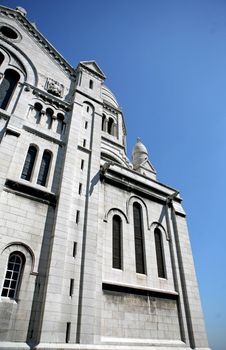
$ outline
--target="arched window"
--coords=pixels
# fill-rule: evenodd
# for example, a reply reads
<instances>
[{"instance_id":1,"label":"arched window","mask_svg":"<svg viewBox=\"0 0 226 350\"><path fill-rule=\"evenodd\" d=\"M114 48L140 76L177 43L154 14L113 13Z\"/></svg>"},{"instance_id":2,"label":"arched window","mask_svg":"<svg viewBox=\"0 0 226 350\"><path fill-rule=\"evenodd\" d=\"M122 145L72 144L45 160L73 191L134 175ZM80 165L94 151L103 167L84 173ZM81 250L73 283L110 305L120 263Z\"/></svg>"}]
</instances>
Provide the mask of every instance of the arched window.
<instances>
[{"instance_id":1,"label":"arched window","mask_svg":"<svg viewBox=\"0 0 226 350\"><path fill-rule=\"evenodd\" d=\"M122 240L121 234L122 230L122 223L121 219L118 215L114 215L113 218L112 246L112 264L113 268L120 269L122 269L122 248L121 250Z\"/></svg>"},{"instance_id":2,"label":"arched window","mask_svg":"<svg viewBox=\"0 0 226 350\"><path fill-rule=\"evenodd\" d=\"M135 242L135 252L136 268L136 272L138 273L145 274L145 269L144 250L143 231L142 214L142 210L140 204L134 202L133 207L134 228Z\"/></svg>"},{"instance_id":3,"label":"arched window","mask_svg":"<svg viewBox=\"0 0 226 350\"><path fill-rule=\"evenodd\" d=\"M114 135L114 120L111 118L109 118L108 123L108 128L107 132L111 135Z\"/></svg>"},{"instance_id":4,"label":"arched window","mask_svg":"<svg viewBox=\"0 0 226 350\"><path fill-rule=\"evenodd\" d=\"M23 169L21 176L21 178L27 180L28 182L31 178L32 173L36 157L37 153L37 148L33 145L29 147L25 161Z\"/></svg>"},{"instance_id":5,"label":"arched window","mask_svg":"<svg viewBox=\"0 0 226 350\"><path fill-rule=\"evenodd\" d=\"M19 252L14 252L9 256L8 263L5 277L2 291L1 296L10 298L15 299L18 294L18 292L21 280L24 265L25 261L25 257Z\"/></svg>"},{"instance_id":6,"label":"arched window","mask_svg":"<svg viewBox=\"0 0 226 350\"><path fill-rule=\"evenodd\" d=\"M164 261L163 247L162 242L162 236L161 232L159 228L155 228L154 232L155 242L156 256L158 272L158 277L162 278L166 278L166 275Z\"/></svg>"},{"instance_id":7,"label":"arched window","mask_svg":"<svg viewBox=\"0 0 226 350\"><path fill-rule=\"evenodd\" d=\"M62 113L58 113L57 116L57 128L56 132L59 134L63 133L64 131L65 124L64 121L64 115Z\"/></svg>"},{"instance_id":8,"label":"arched window","mask_svg":"<svg viewBox=\"0 0 226 350\"><path fill-rule=\"evenodd\" d=\"M52 125L52 121L54 112L51 108L47 108L46 111L46 115L47 119L46 121L48 129L51 129Z\"/></svg>"},{"instance_id":9,"label":"arched window","mask_svg":"<svg viewBox=\"0 0 226 350\"><path fill-rule=\"evenodd\" d=\"M89 83L89 88L92 89L93 89L93 80L90 80Z\"/></svg>"},{"instance_id":10,"label":"arched window","mask_svg":"<svg viewBox=\"0 0 226 350\"><path fill-rule=\"evenodd\" d=\"M0 108L5 109L6 109L18 82L20 78L20 75L15 71L11 69L7 69L5 72L4 77L1 83L0 88Z\"/></svg>"},{"instance_id":11,"label":"arched window","mask_svg":"<svg viewBox=\"0 0 226 350\"><path fill-rule=\"evenodd\" d=\"M34 105L34 110L35 114L34 117L36 120L36 124L39 124L40 122L41 117L42 105L40 103L36 102Z\"/></svg>"},{"instance_id":12,"label":"arched window","mask_svg":"<svg viewBox=\"0 0 226 350\"><path fill-rule=\"evenodd\" d=\"M51 160L51 152L47 150L45 150L43 154L43 155L39 172L38 176L37 183L43 186L47 185L46 184L49 171L50 164Z\"/></svg>"},{"instance_id":13,"label":"arched window","mask_svg":"<svg viewBox=\"0 0 226 350\"><path fill-rule=\"evenodd\" d=\"M4 60L4 54L3 56L2 52L0 52L0 66Z\"/></svg>"}]
</instances>

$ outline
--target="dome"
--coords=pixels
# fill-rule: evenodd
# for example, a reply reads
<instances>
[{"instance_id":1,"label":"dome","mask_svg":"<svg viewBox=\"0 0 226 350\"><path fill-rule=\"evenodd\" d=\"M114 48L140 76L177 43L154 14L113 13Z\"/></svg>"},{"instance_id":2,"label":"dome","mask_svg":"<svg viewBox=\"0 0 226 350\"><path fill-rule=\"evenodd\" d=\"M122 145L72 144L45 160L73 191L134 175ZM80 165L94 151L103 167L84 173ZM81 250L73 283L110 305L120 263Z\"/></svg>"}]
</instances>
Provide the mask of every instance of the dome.
<instances>
[{"instance_id":1,"label":"dome","mask_svg":"<svg viewBox=\"0 0 226 350\"><path fill-rule=\"evenodd\" d=\"M115 97L113 93L104 85L102 87L102 97L105 102L111 105L116 108L119 108L119 106Z\"/></svg>"},{"instance_id":2,"label":"dome","mask_svg":"<svg viewBox=\"0 0 226 350\"><path fill-rule=\"evenodd\" d=\"M141 165L144 161L148 159L148 152L146 148L142 142L138 139L133 149L132 156L132 162L135 167Z\"/></svg>"}]
</instances>

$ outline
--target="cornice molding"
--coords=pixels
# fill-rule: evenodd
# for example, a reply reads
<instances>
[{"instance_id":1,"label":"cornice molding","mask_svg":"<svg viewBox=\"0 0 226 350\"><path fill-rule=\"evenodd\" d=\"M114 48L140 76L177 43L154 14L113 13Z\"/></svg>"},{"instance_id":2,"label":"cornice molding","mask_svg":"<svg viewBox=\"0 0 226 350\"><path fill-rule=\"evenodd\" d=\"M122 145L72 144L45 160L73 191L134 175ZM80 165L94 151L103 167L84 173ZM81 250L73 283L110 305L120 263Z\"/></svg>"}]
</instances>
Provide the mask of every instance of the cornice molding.
<instances>
[{"instance_id":1,"label":"cornice molding","mask_svg":"<svg viewBox=\"0 0 226 350\"><path fill-rule=\"evenodd\" d=\"M45 53L47 53L50 58L68 75L72 78L76 78L76 72L57 50L52 46L36 28L19 12L16 10L11 9L6 7L0 6L0 14L4 17L8 17L17 21L19 25L21 25L27 32L35 40Z\"/></svg>"}]
</instances>

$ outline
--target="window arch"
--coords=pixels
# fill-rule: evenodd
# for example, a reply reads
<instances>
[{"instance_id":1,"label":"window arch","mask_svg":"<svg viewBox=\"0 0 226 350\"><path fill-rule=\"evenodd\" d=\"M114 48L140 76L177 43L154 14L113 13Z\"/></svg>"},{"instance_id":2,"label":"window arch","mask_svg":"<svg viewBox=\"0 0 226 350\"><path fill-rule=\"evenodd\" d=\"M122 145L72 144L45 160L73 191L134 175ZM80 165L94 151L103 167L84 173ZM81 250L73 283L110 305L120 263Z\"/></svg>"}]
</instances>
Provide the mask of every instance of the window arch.
<instances>
[{"instance_id":1,"label":"window arch","mask_svg":"<svg viewBox=\"0 0 226 350\"><path fill-rule=\"evenodd\" d=\"M11 69L7 69L5 72L4 77L1 83L0 88L0 108L5 109L6 109L18 82L20 78L20 75L16 71Z\"/></svg>"},{"instance_id":2,"label":"window arch","mask_svg":"<svg viewBox=\"0 0 226 350\"><path fill-rule=\"evenodd\" d=\"M164 256L162 240L162 236L161 232L159 228L155 228L154 233L155 240L155 244L156 256L158 273L158 277L162 278L166 278L166 274L164 260Z\"/></svg>"},{"instance_id":3,"label":"window arch","mask_svg":"<svg viewBox=\"0 0 226 350\"><path fill-rule=\"evenodd\" d=\"M31 145L28 150L24 165L21 176L21 178L26 180L29 181L30 181L34 165L37 153L37 148L33 145Z\"/></svg>"},{"instance_id":4,"label":"window arch","mask_svg":"<svg viewBox=\"0 0 226 350\"><path fill-rule=\"evenodd\" d=\"M142 208L141 207L139 203L135 202L133 205L133 209L134 227L135 248L135 252L136 270L137 273L145 274L145 266L144 249L143 228Z\"/></svg>"},{"instance_id":5,"label":"window arch","mask_svg":"<svg viewBox=\"0 0 226 350\"><path fill-rule=\"evenodd\" d=\"M7 268L3 285L1 296L10 298L15 299L18 294L19 287L21 282L22 275L25 262L25 258L24 255L19 252L12 252L9 257Z\"/></svg>"},{"instance_id":6,"label":"window arch","mask_svg":"<svg viewBox=\"0 0 226 350\"><path fill-rule=\"evenodd\" d=\"M114 120L111 118L109 118L108 122L108 126L107 131L110 135L114 135Z\"/></svg>"},{"instance_id":7,"label":"window arch","mask_svg":"<svg viewBox=\"0 0 226 350\"><path fill-rule=\"evenodd\" d=\"M115 215L113 216L112 225L112 267L118 269L122 269L122 221L119 215Z\"/></svg>"},{"instance_id":8,"label":"window arch","mask_svg":"<svg viewBox=\"0 0 226 350\"><path fill-rule=\"evenodd\" d=\"M40 168L39 171L37 182L39 185L46 186L47 179L49 171L50 164L52 156L51 152L47 150L45 150L43 154L43 155Z\"/></svg>"}]
</instances>

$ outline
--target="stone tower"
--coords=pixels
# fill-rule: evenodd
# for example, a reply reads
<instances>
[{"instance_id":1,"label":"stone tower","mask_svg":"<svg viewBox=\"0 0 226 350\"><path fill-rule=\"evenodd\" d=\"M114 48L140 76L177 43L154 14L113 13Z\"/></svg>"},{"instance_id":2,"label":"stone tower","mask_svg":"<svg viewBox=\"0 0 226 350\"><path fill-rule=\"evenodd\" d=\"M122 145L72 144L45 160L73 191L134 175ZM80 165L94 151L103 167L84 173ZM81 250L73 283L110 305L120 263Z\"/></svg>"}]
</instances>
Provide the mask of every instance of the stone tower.
<instances>
[{"instance_id":1,"label":"stone tower","mask_svg":"<svg viewBox=\"0 0 226 350\"><path fill-rule=\"evenodd\" d=\"M207 341L186 222L186 216L181 204L181 198L176 190L159 182L156 178L156 172L150 161L146 147L138 140L134 147L131 163L126 154L126 131L123 114L112 92L104 85L105 75L94 61L82 61L74 70L26 17L26 11L20 7L14 10L0 6L0 208L1 212L0 253L0 349L82 349L86 350L117 349L129 350L146 349L208 349Z\"/></svg>"}]
</instances>

